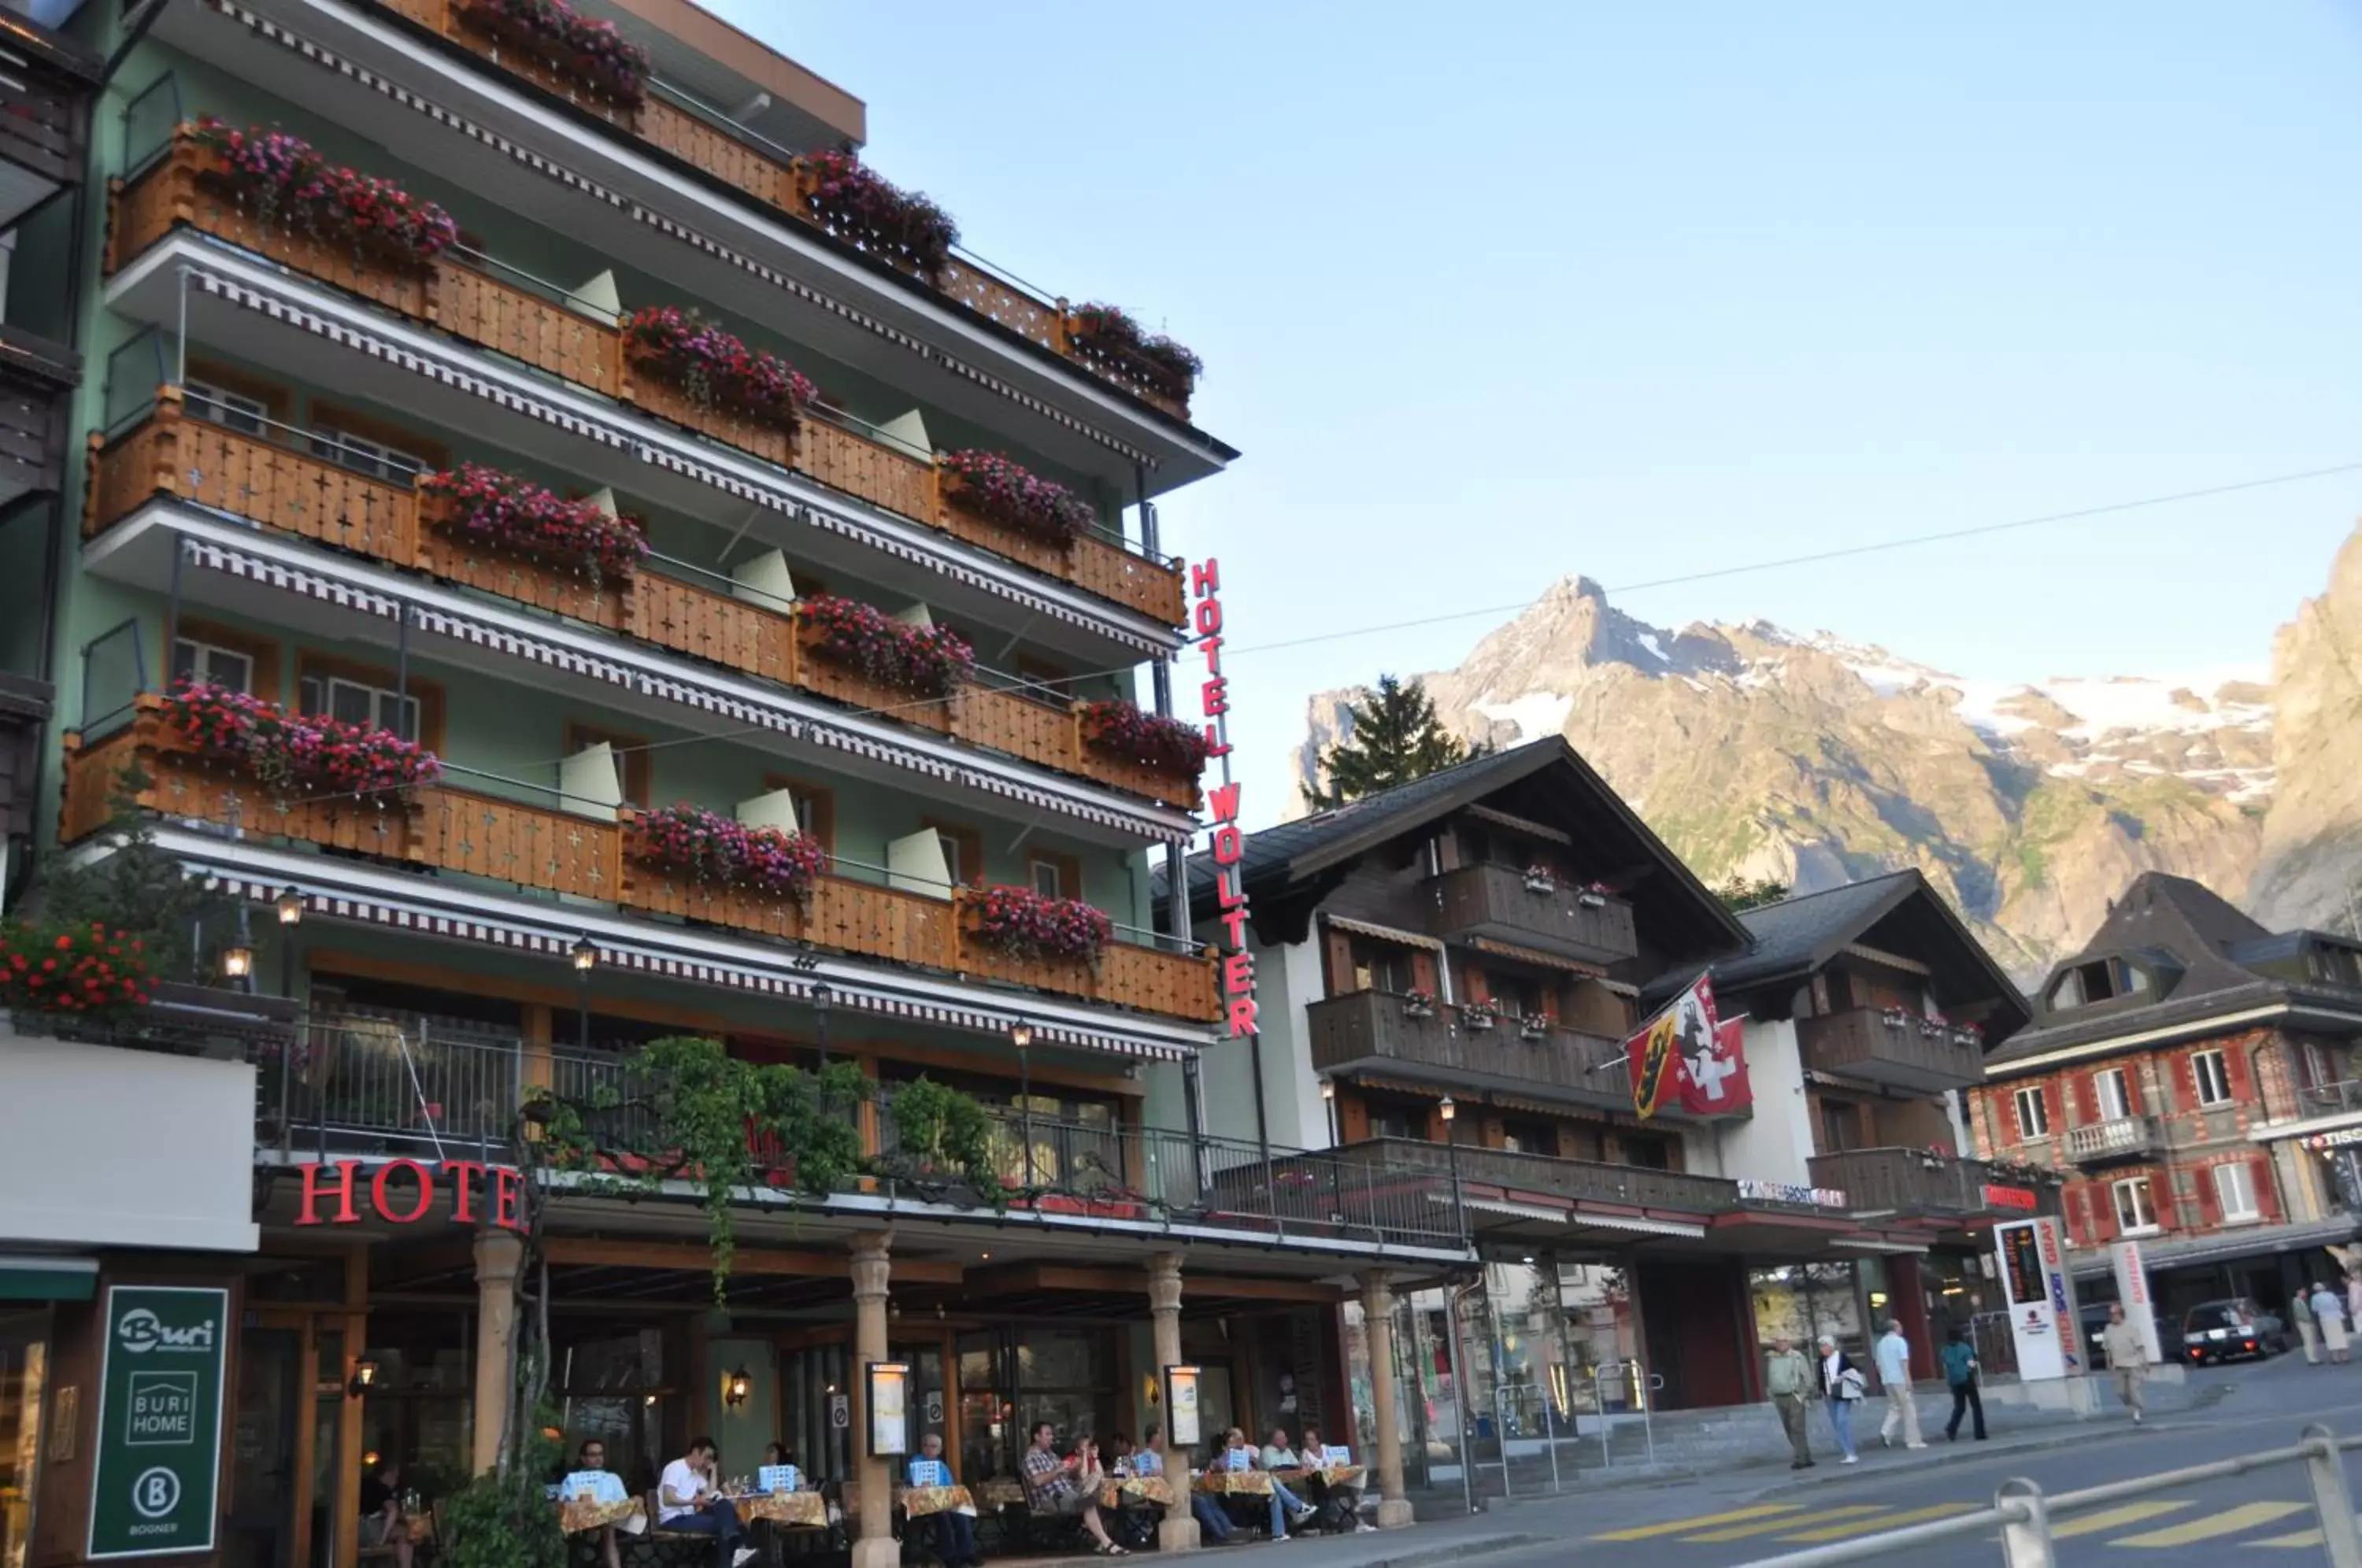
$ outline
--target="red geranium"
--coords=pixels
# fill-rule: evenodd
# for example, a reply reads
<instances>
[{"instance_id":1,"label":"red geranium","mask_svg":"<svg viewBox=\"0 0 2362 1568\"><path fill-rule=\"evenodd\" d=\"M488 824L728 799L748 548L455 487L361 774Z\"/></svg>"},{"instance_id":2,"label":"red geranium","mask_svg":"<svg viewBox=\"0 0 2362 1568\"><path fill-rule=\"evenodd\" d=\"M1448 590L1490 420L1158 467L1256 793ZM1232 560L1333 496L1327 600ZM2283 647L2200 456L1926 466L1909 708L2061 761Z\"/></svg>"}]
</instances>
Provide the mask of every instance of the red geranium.
<instances>
[{"instance_id":1,"label":"red geranium","mask_svg":"<svg viewBox=\"0 0 2362 1568\"><path fill-rule=\"evenodd\" d=\"M88 1015L105 1015L148 1001L151 977L143 958L122 954L126 934L101 924L65 926L17 922L0 926L0 1006ZM37 969L28 956L35 952L45 955Z\"/></svg>"},{"instance_id":2,"label":"red geranium","mask_svg":"<svg viewBox=\"0 0 2362 1568\"><path fill-rule=\"evenodd\" d=\"M638 520L612 515L586 499L570 499L496 469L467 462L456 469L425 475L418 482L422 492L453 501L460 529L494 545L572 566L595 584L606 577L627 577L643 563L650 551Z\"/></svg>"},{"instance_id":3,"label":"red geranium","mask_svg":"<svg viewBox=\"0 0 2362 1568\"><path fill-rule=\"evenodd\" d=\"M625 337L632 348L679 380L692 400L704 406L724 408L786 426L816 393L812 382L782 359L749 346L693 311L669 306L650 306L634 313L624 326Z\"/></svg>"},{"instance_id":4,"label":"red geranium","mask_svg":"<svg viewBox=\"0 0 2362 1568\"><path fill-rule=\"evenodd\" d=\"M1184 403L1188 399L1204 370L1203 361L1192 351L1166 336L1146 334L1135 319L1119 306L1088 303L1074 311L1069 338L1076 348L1109 365L1116 372L1142 381L1153 390Z\"/></svg>"},{"instance_id":5,"label":"red geranium","mask_svg":"<svg viewBox=\"0 0 2362 1568\"><path fill-rule=\"evenodd\" d=\"M320 715L294 715L277 704L208 683L182 680L164 698L165 721L204 752L237 762L282 796L305 789L340 795L381 796L433 781L440 775L440 762L419 744L373 725L352 723Z\"/></svg>"},{"instance_id":6,"label":"red geranium","mask_svg":"<svg viewBox=\"0 0 2362 1568\"><path fill-rule=\"evenodd\" d=\"M319 236L334 237L424 267L458 239L458 225L439 204L413 197L394 182L329 162L302 138L257 127L241 131L210 116L196 123L195 141L221 155L232 182L255 194L260 217Z\"/></svg>"},{"instance_id":7,"label":"red geranium","mask_svg":"<svg viewBox=\"0 0 2362 1568\"><path fill-rule=\"evenodd\" d=\"M826 867L828 856L819 842L811 835L771 828L751 828L735 819L685 803L651 812L635 820L633 854L647 865L683 875L693 881L783 897L804 898Z\"/></svg>"},{"instance_id":8,"label":"red geranium","mask_svg":"<svg viewBox=\"0 0 2362 1568\"><path fill-rule=\"evenodd\" d=\"M932 696L948 697L971 677L975 662L970 646L945 628L907 624L861 602L822 594L800 602L799 608L800 622L821 633L816 650L823 656L853 667L874 680Z\"/></svg>"},{"instance_id":9,"label":"red geranium","mask_svg":"<svg viewBox=\"0 0 2362 1568\"><path fill-rule=\"evenodd\" d=\"M1201 773L1209 754L1203 730L1180 721L1147 712L1128 701L1118 699L1089 702L1083 709L1089 745L1142 766L1194 778Z\"/></svg>"},{"instance_id":10,"label":"red geranium","mask_svg":"<svg viewBox=\"0 0 2362 1568\"><path fill-rule=\"evenodd\" d=\"M864 165L856 153L847 148L813 154L805 160L814 182L806 204L813 218L831 233L866 251L909 265L932 279L942 271L959 235L955 223L942 208L922 194L902 191Z\"/></svg>"},{"instance_id":11,"label":"red geranium","mask_svg":"<svg viewBox=\"0 0 2362 1568\"><path fill-rule=\"evenodd\" d=\"M1061 484L1040 478L1001 454L977 450L961 450L944 454L939 460L943 470L959 479L968 502L986 518L1067 545L1083 536L1098 523L1092 506Z\"/></svg>"},{"instance_id":12,"label":"red geranium","mask_svg":"<svg viewBox=\"0 0 2362 1568\"><path fill-rule=\"evenodd\" d=\"M1106 913L1079 900L1054 898L1021 886L993 885L976 900L975 934L982 943L1018 956L1096 960L1102 947L1113 938L1112 920Z\"/></svg>"}]
</instances>

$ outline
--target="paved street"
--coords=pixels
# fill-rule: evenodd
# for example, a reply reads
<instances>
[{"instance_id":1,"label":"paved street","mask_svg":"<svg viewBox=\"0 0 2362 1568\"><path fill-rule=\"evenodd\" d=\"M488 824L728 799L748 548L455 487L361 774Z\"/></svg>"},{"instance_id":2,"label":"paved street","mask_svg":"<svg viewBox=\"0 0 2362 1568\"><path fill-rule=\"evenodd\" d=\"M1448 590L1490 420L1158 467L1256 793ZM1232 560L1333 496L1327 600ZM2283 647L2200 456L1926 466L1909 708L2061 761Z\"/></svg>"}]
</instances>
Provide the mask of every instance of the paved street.
<instances>
[{"instance_id":1,"label":"paved street","mask_svg":"<svg viewBox=\"0 0 2362 1568\"><path fill-rule=\"evenodd\" d=\"M2002 1481L2024 1475L2055 1494L2290 1444L2306 1422L2322 1419L2345 1435L2362 1435L2362 1366L2308 1369L2298 1356L2211 1374L2236 1386L2230 1397L2211 1408L2155 1420L2136 1431L2116 1416L2071 1431L2049 1433L2011 1452L2005 1426L1984 1451L1937 1441L1926 1455L1884 1454L1873 1446L1858 1470L1826 1463L1799 1484L1783 1471L1748 1471L1682 1484L1608 1491L1499 1507L1479 1518L1426 1525L1408 1535L1287 1547L1307 1568L1458 1560L1523 1539L1481 1557L1487 1568L1543 1568L1574 1560L1606 1568L1732 1568L1824 1542L1842 1540L1987 1507ZM2319 1562L2318 1536L2301 1470L2293 1466L2069 1515L2053 1525L2064 1564L2113 1562L2134 1551L2161 1563ZM1987 1537L1912 1552L1913 1568L1992 1568L1999 1548ZM2349 1455L2348 1484L2362 1496L2362 1464Z\"/></svg>"}]
</instances>

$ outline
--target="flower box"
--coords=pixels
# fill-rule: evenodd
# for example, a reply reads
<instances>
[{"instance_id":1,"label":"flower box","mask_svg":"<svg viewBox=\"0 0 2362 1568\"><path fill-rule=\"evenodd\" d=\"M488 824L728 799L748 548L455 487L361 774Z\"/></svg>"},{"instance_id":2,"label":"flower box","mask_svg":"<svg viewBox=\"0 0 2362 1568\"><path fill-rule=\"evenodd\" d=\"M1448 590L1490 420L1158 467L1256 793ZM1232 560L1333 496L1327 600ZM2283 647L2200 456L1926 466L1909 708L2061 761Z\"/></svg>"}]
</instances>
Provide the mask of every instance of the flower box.
<instances>
[{"instance_id":1,"label":"flower box","mask_svg":"<svg viewBox=\"0 0 2362 1568\"><path fill-rule=\"evenodd\" d=\"M957 225L941 207L919 193L904 192L866 166L855 152L844 149L813 154L800 160L797 182L807 213L822 229L871 256L933 282L943 271L958 238Z\"/></svg>"},{"instance_id":2,"label":"flower box","mask_svg":"<svg viewBox=\"0 0 2362 1568\"><path fill-rule=\"evenodd\" d=\"M652 64L647 50L624 37L611 22L581 16L563 0L466 0L460 13L466 23L493 40L529 55L563 80L579 83L595 96L626 109L641 104Z\"/></svg>"},{"instance_id":3,"label":"flower box","mask_svg":"<svg viewBox=\"0 0 2362 1568\"><path fill-rule=\"evenodd\" d=\"M828 861L820 842L806 834L772 828L752 828L735 819L691 805L680 804L638 815L632 823L630 849L641 863L700 884L784 899L807 900Z\"/></svg>"},{"instance_id":4,"label":"flower box","mask_svg":"<svg viewBox=\"0 0 2362 1568\"><path fill-rule=\"evenodd\" d=\"M1435 999L1432 993L1424 990L1415 989L1404 994L1402 998L1403 1012L1406 1017L1415 1019L1432 1018L1435 1013Z\"/></svg>"},{"instance_id":5,"label":"flower box","mask_svg":"<svg viewBox=\"0 0 2362 1568\"><path fill-rule=\"evenodd\" d=\"M213 160L209 175L236 193L242 207L249 202L261 224L348 245L373 260L422 271L458 238L458 225L439 204L415 198L392 182L330 162L299 137L257 127L243 131L208 116L196 122L192 140Z\"/></svg>"},{"instance_id":6,"label":"flower box","mask_svg":"<svg viewBox=\"0 0 2362 1568\"><path fill-rule=\"evenodd\" d=\"M969 448L941 454L937 463L949 484L948 496L988 521L1068 548L1096 527L1098 518L1090 504L1061 484L1041 478L1000 454Z\"/></svg>"},{"instance_id":7,"label":"flower box","mask_svg":"<svg viewBox=\"0 0 2362 1568\"><path fill-rule=\"evenodd\" d=\"M973 676L973 650L948 629L904 623L864 602L822 594L799 602L797 619L815 656L847 666L879 684L939 699L951 696Z\"/></svg>"},{"instance_id":8,"label":"flower box","mask_svg":"<svg viewBox=\"0 0 2362 1568\"><path fill-rule=\"evenodd\" d=\"M419 492L438 504L430 519L470 541L568 569L595 586L613 581L625 583L646 560L649 547L636 520L612 515L588 500L568 498L495 469L468 462L454 469L421 476Z\"/></svg>"},{"instance_id":9,"label":"flower box","mask_svg":"<svg viewBox=\"0 0 2362 1568\"><path fill-rule=\"evenodd\" d=\"M1557 878L1551 867L1536 865L1528 867L1521 875L1526 891L1548 897L1557 891Z\"/></svg>"},{"instance_id":10,"label":"flower box","mask_svg":"<svg viewBox=\"0 0 2362 1568\"><path fill-rule=\"evenodd\" d=\"M1049 897L1024 887L995 884L967 902L970 933L980 944L1014 957L1096 963L1103 947L1113 939L1113 922L1106 913L1081 900Z\"/></svg>"},{"instance_id":11,"label":"flower box","mask_svg":"<svg viewBox=\"0 0 2362 1568\"><path fill-rule=\"evenodd\" d=\"M1607 901L1606 896L1601 892L1586 889L1577 893L1577 902L1580 907L1595 910L1605 908Z\"/></svg>"},{"instance_id":12,"label":"flower box","mask_svg":"<svg viewBox=\"0 0 2362 1568\"><path fill-rule=\"evenodd\" d=\"M439 761L420 745L372 725L350 723L324 716L291 714L280 705L214 685L183 680L161 701L162 722L201 753L237 762L267 788L283 798L301 792L381 801L410 789L433 782L440 774Z\"/></svg>"},{"instance_id":13,"label":"flower box","mask_svg":"<svg viewBox=\"0 0 2362 1568\"><path fill-rule=\"evenodd\" d=\"M635 365L679 389L694 407L737 415L781 430L791 429L800 413L816 394L812 382L784 359L749 346L694 311L670 306L648 306L635 312L624 323L624 346Z\"/></svg>"},{"instance_id":14,"label":"flower box","mask_svg":"<svg viewBox=\"0 0 2362 1568\"><path fill-rule=\"evenodd\" d=\"M1460 1010L1463 1024L1472 1031L1485 1032L1493 1029L1500 1015L1498 1006L1489 1001L1464 1003Z\"/></svg>"},{"instance_id":15,"label":"flower box","mask_svg":"<svg viewBox=\"0 0 2362 1568\"><path fill-rule=\"evenodd\" d=\"M1141 766L1196 781L1208 760L1208 745L1202 729L1172 718L1152 713L1127 701L1119 699L1088 702L1082 709L1083 735L1087 745Z\"/></svg>"},{"instance_id":16,"label":"flower box","mask_svg":"<svg viewBox=\"0 0 2362 1568\"><path fill-rule=\"evenodd\" d=\"M1069 342L1081 357L1098 361L1119 378L1138 382L1144 391L1186 406L1204 367L1198 356L1166 336L1146 334L1135 319L1118 306L1090 303L1073 311L1068 323Z\"/></svg>"},{"instance_id":17,"label":"flower box","mask_svg":"<svg viewBox=\"0 0 2362 1568\"><path fill-rule=\"evenodd\" d=\"M1527 1041L1539 1041L1545 1038L1549 1031L1549 1021L1546 1018L1529 1017L1521 1021L1519 1030L1520 1038Z\"/></svg>"}]
</instances>

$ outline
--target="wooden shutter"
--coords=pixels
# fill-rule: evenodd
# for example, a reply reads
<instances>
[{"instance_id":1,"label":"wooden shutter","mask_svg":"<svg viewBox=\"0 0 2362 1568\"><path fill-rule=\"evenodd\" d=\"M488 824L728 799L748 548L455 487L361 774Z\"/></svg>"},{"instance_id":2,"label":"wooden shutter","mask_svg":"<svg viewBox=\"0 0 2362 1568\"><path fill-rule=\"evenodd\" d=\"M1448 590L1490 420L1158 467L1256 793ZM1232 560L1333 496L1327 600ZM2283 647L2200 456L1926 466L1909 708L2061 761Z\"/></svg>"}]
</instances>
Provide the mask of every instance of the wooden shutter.
<instances>
[{"instance_id":1,"label":"wooden shutter","mask_svg":"<svg viewBox=\"0 0 2362 1568\"><path fill-rule=\"evenodd\" d=\"M2263 1221L2267 1223L2277 1223L2282 1219L2284 1211L2277 1187L2274 1163L2269 1155L2252 1156L2250 1163L2250 1173L2255 1190L2257 1209Z\"/></svg>"},{"instance_id":2,"label":"wooden shutter","mask_svg":"<svg viewBox=\"0 0 2362 1568\"><path fill-rule=\"evenodd\" d=\"M2155 1222L2160 1229L2171 1231L2177 1228L2179 1202L2173 1189L2170 1171L2161 1168L2148 1173L2148 1191L2150 1212Z\"/></svg>"},{"instance_id":3,"label":"wooden shutter","mask_svg":"<svg viewBox=\"0 0 2362 1568\"><path fill-rule=\"evenodd\" d=\"M2226 1082L2234 1104L2253 1105L2256 1093L2251 1054L2243 1043L2224 1042L2222 1046Z\"/></svg>"},{"instance_id":4,"label":"wooden shutter","mask_svg":"<svg viewBox=\"0 0 2362 1568\"><path fill-rule=\"evenodd\" d=\"M2222 1218L2220 1203L2215 1188L2213 1167L2200 1168L2194 1186L2196 1193L2195 1214L2191 1228L2212 1230L2219 1226Z\"/></svg>"},{"instance_id":5,"label":"wooden shutter","mask_svg":"<svg viewBox=\"0 0 2362 1568\"><path fill-rule=\"evenodd\" d=\"M2072 1080L2078 1103L2077 1119L2078 1125L2088 1125L2101 1119L2101 1103L2096 1086L2096 1071L2085 1071L2074 1075Z\"/></svg>"},{"instance_id":6,"label":"wooden shutter","mask_svg":"<svg viewBox=\"0 0 2362 1568\"><path fill-rule=\"evenodd\" d=\"M2094 1183L2089 1189L2091 1203L2091 1235L2093 1245L2103 1243L2114 1236L2116 1231L2114 1187L2112 1183Z\"/></svg>"}]
</instances>

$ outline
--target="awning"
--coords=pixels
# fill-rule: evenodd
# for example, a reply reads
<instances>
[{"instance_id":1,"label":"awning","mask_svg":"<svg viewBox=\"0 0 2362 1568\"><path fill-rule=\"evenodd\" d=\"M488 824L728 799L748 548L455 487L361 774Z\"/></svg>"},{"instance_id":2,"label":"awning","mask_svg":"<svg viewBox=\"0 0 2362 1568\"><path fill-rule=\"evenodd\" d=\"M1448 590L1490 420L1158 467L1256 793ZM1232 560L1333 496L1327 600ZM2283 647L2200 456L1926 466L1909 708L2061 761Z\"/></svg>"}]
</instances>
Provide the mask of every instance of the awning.
<instances>
[{"instance_id":1,"label":"awning","mask_svg":"<svg viewBox=\"0 0 2362 1568\"><path fill-rule=\"evenodd\" d=\"M1584 963L1558 955L1487 938L1475 937L1469 940L1468 945L1481 951L1517 961L1603 979L1606 971L1597 966Z\"/></svg>"},{"instance_id":2,"label":"awning","mask_svg":"<svg viewBox=\"0 0 2362 1568\"><path fill-rule=\"evenodd\" d=\"M1925 1255L1930 1248L1925 1243L1912 1243L1869 1238L1831 1238L1830 1246L1880 1253Z\"/></svg>"},{"instance_id":3,"label":"awning","mask_svg":"<svg viewBox=\"0 0 2362 1568\"><path fill-rule=\"evenodd\" d=\"M1610 1217L1578 1212L1566 1215L1568 1224L1581 1227L1631 1231L1640 1233L1694 1239L1703 1238L1706 1232L1705 1226L1683 1222L1622 1217Z\"/></svg>"},{"instance_id":4,"label":"awning","mask_svg":"<svg viewBox=\"0 0 2362 1568\"><path fill-rule=\"evenodd\" d=\"M2151 1272L2223 1262L2248 1256L2274 1255L2347 1243L2355 1238L2357 1221L2350 1215L2326 1220L2257 1228L2179 1241L2141 1243L2142 1263ZM2106 1247L2078 1249L2069 1266L2075 1275L2092 1275L2107 1272L2113 1264Z\"/></svg>"},{"instance_id":5,"label":"awning","mask_svg":"<svg viewBox=\"0 0 2362 1568\"><path fill-rule=\"evenodd\" d=\"M1398 944L1441 951L1445 945L1440 939L1381 924L1326 914L1323 918L1328 928Z\"/></svg>"},{"instance_id":6,"label":"awning","mask_svg":"<svg viewBox=\"0 0 2362 1568\"><path fill-rule=\"evenodd\" d=\"M88 1301L94 1297L98 1266L95 1260L72 1257L0 1256L0 1301Z\"/></svg>"}]
</instances>

